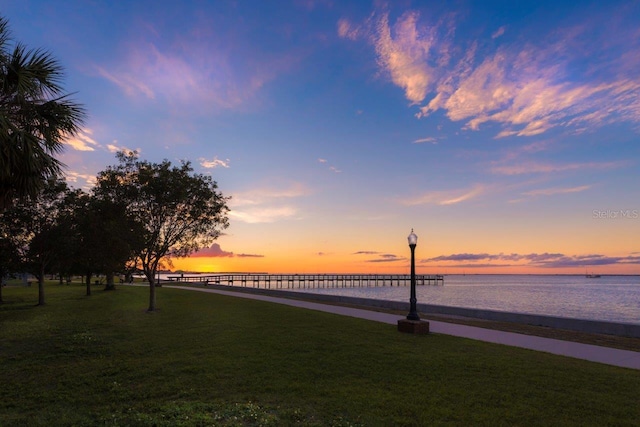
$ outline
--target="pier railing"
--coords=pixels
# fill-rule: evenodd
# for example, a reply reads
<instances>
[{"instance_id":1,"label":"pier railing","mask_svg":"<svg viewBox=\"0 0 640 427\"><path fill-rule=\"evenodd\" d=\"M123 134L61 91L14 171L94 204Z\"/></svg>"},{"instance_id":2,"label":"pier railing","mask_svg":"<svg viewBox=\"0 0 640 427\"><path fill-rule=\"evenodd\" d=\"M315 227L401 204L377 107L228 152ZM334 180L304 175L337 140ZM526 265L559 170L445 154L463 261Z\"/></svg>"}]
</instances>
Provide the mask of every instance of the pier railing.
<instances>
[{"instance_id":1,"label":"pier railing","mask_svg":"<svg viewBox=\"0 0 640 427\"><path fill-rule=\"evenodd\" d=\"M219 285L275 289L330 288L367 287L390 286L410 286L411 277L407 274L352 274L346 275L324 274L218 274L216 275L186 276L168 276L167 279L172 282L211 285ZM416 275L416 285L434 285L439 286L444 285L444 275Z\"/></svg>"}]
</instances>

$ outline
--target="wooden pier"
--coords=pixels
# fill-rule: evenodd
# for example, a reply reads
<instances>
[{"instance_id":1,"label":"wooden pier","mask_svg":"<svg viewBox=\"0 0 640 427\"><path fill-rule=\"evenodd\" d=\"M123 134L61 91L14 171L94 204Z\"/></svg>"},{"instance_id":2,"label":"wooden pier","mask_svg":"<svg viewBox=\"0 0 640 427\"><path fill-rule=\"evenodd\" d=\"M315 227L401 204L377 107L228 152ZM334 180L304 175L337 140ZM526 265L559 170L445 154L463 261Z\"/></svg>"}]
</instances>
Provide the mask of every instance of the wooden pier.
<instances>
[{"instance_id":1,"label":"wooden pier","mask_svg":"<svg viewBox=\"0 0 640 427\"><path fill-rule=\"evenodd\" d=\"M344 275L322 274L218 274L214 275L188 276L167 276L169 282L248 287L268 289L291 289L368 287L389 286L409 286L411 281L411 276L407 274L356 274ZM440 286L444 285L444 275L416 275L416 285L431 285Z\"/></svg>"}]
</instances>

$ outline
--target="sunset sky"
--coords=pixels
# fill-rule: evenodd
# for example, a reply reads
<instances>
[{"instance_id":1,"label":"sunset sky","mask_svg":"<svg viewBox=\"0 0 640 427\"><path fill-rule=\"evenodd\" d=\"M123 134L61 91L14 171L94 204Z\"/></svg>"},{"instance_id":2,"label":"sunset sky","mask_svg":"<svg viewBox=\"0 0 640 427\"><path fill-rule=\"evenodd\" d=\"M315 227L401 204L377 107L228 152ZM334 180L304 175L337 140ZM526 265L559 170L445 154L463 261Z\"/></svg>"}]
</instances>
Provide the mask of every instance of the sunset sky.
<instances>
[{"instance_id":1,"label":"sunset sky","mask_svg":"<svg viewBox=\"0 0 640 427\"><path fill-rule=\"evenodd\" d=\"M419 238L416 253L418 273L640 273L640 1L307 1L224 1L0 0L0 13L9 20L13 36L29 47L49 49L66 68L65 88L90 112L84 130L68 144L62 156L69 184L89 190L97 173L115 162L116 150L138 149L141 158L152 162L190 160L198 172L212 175L230 201L230 226L214 245L187 259L174 260L174 269L206 271L407 273L410 253L406 238L413 227Z\"/></svg>"}]
</instances>

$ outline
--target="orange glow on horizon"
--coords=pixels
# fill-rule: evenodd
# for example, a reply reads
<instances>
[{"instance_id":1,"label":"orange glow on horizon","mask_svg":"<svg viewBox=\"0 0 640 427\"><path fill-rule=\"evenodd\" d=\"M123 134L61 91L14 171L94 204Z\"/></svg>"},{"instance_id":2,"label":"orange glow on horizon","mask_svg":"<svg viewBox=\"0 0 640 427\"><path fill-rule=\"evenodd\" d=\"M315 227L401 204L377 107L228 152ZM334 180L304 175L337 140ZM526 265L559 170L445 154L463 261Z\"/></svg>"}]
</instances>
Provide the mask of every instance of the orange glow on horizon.
<instances>
[{"instance_id":1,"label":"orange glow on horizon","mask_svg":"<svg viewBox=\"0 0 640 427\"><path fill-rule=\"evenodd\" d=\"M296 257L275 259L231 257L218 258L200 257L174 259L172 270L208 273L239 272L279 274L297 273L302 274L399 274L408 273L410 268L409 261L405 260L386 263L378 263L355 260L351 257L325 256L317 256L308 258ZM637 265L625 264L590 266L578 266L555 268L533 267L528 265L492 266L481 267L448 265L444 264L427 266L416 263L416 271L419 274L541 274L545 275L562 274L582 275L586 273L606 275L640 275L640 269Z\"/></svg>"}]
</instances>

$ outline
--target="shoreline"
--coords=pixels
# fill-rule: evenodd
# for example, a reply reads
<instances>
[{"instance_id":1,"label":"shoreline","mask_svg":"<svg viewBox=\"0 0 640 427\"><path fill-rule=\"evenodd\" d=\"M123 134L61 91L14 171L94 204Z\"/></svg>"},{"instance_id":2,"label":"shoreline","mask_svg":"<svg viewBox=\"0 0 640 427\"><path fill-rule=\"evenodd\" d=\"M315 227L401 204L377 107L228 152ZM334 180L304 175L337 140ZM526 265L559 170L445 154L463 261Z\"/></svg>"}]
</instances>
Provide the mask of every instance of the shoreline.
<instances>
[{"instance_id":1,"label":"shoreline","mask_svg":"<svg viewBox=\"0 0 640 427\"><path fill-rule=\"evenodd\" d=\"M600 322L601 327L593 329L589 326L566 326L561 322L560 326L572 329L636 336L623 330L609 331L603 325L614 323L640 325L637 309L633 310L634 301L640 301L640 283L636 276L608 276L598 279L590 279L583 276L549 275L475 275L471 276L446 276L436 283L429 282L424 285L444 285L443 290L429 286L422 286L422 279L416 278L418 303L434 304L435 308L424 311L489 319L520 322L519 319L505 318L504 312L544 317L523 322L552 326L556 326L549 320L555 317ZM403 290L409 283L408 275L383 277L378 275L333 276L304 274L289 276L276 275L266 276L192 276L184 281L191 283L201 282L215 284L331 295L389 301L404 303L408 300L408 291ZM441 307L459 307L463 312L451 312L452 308L442 311ZM471 309L486 310L481 315L463 311ZM174 278L175 283L182 280Z\"/></svg>"},{"instance_id":2,"label":"shoreline","mask_svg":"<svg viewBox=\"0 0 640 427\"><path fill-rule=\"evenodd\" d=\"M493 310L457 307L417 303L418 311L427 315L439 315L511 323L520 323L528 325L570 330L580 332L636 338L640 338L640 324L569 318L544 315L506 312ZM403 311L408 310L408 302L385 300L357 297L316 293L244 287L238 287L223 285L205 285L209 288L225 290L237 290L243 292L251 292L274 296L274 295L296 299L304 299L316 301L386 309L396 311Z\"/></svg>"},{"instance_id":3,"label":"shoreline","mask_svg":"<svg viewBox=\"0 0 640 427\"><path fill-rule=\"evenodd\" d=\"M631 331L638 335L619 335L591 330L583 330L565 329L563 323L553 322L548 325L541 325L531 324L521 321L527 317L521 316L517 313L495 312L508 315L511 320L503 319L490 319L468 316L472 311L481 315L481 311L470 309L466 316L457 311L458 307L449 307L454 310L449 313L444 312L436 313L427 309L437 307L447 309L443 306L432 306L419 303L417 307L422 318L434 320L522 334L590 344L640 352L640 325L609 322L592 322L605 324L609 326L613 325L613 330L630 326ZM198 287L243 293L251 293L292 299L312 301L323 304L336 305L400 314L406 314L409 304L395 301L371 300L371 299L269 289L220 285L208 285L191 283L184 287ZM556 318L534 315L535 318L547 318L574 321L588 324L593 321L581 321L580 319ZM178 289L181 285L174 282L164 282Z\"/></svg>"}]
</instances>

